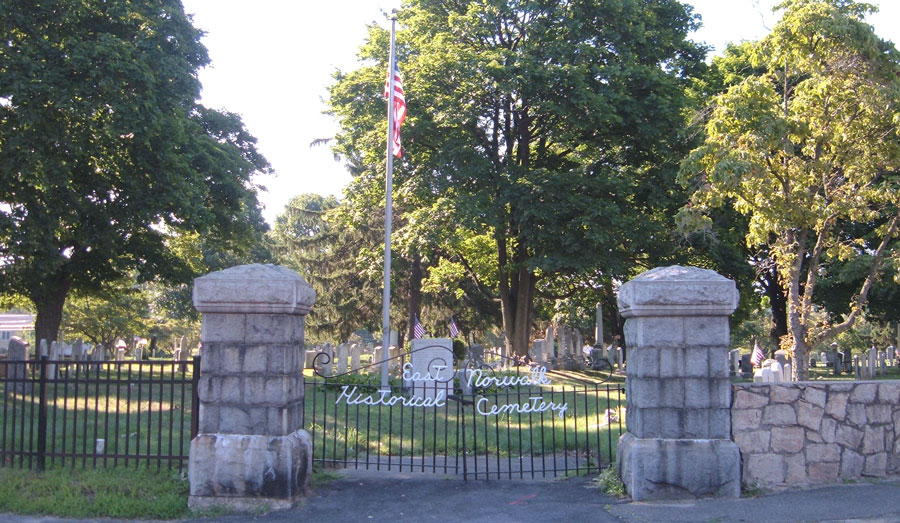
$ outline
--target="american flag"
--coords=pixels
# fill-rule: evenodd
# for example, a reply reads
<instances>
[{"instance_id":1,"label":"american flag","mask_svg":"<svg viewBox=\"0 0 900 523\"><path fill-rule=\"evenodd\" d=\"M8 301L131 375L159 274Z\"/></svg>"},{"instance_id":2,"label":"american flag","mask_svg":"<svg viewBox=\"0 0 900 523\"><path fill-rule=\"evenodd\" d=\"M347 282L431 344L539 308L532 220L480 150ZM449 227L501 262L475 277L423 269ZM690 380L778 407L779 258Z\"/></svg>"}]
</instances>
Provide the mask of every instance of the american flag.
<instances>
[{"instance_id":1,"label":"american flag","mask_svg":"<svg viewBox=\"0 0 900 523\"><path fill-rule=\"evenodd\" d=\"M758 343L758 341L755 341L754 348L750 361L753 366L759 366L765 358L765 355Z\"/></svg>"},{"instance_id":2,"label":"american flag","mask_svg":"<svg viewBox=\"0 0 900 523\"><path fill-rule=\"evenodd\" d=\"M425 329L420 322L417 316L415 318L415 322L413 330L414 335L416 339L422 338L426 333Z\"/></svg>"},{"instance_id":3,"label":"american flag","mask_svg":"<svg viewBox=\"0 0 900 523\"><path fill-rule=\"evenodd\" d=\"M406 113L406 107L403 88L399 68L395 60L394 67L394 100L393 109L394 113L393 120L392 138L393 142L393 154L397 157L402 157L401 146L400 129L405 119ZM390 91L390 76L388 76L385 82L384 91L385 98L389 99Z\"/></svg>"},{"instance_id":4,"label":"american flag","mask_svg":"<svg viewBox=\"0 0 900 523\"><path fill-rule=\"evenodd\" d=\"M450 326L450 337L452 338L456 337L459 333L459 330L457 326L453 317L451 315Z\"/></svg>"}]
</instances>

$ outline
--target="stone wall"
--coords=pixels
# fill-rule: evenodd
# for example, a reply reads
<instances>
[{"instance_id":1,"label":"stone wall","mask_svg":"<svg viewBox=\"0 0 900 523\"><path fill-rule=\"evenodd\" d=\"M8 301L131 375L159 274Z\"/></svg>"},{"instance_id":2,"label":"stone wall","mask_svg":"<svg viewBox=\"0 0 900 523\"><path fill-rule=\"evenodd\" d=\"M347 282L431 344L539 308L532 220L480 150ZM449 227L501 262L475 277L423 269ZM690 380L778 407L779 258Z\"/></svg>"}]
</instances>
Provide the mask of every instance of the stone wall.
<instances>
[{"instance_id":1,"label":"stone wall","mask_svg":"<svg viewBox=\"0 0 900 523\"><path fill-rule=\"evenodd\" d=\"M739 447L742 460L742 482L745 487L772 489L837 482L867 476L876 477L900 473L900 436L894 427L900 420L900 381L855 381L846 382L743 383L733 385L732 422L732 437Z\"/></svg>"}]
</instances>

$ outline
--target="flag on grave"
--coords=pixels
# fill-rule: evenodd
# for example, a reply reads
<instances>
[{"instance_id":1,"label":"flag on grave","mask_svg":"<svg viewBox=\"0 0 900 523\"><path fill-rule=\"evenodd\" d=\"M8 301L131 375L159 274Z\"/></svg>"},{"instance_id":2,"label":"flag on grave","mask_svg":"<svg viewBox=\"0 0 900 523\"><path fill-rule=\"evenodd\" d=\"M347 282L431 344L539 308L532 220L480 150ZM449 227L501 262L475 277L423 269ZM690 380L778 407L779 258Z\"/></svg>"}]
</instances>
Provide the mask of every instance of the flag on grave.
<instances>
[{"instance_id":1,"label":"flag on grave","mask_svg":"<svg viewBox=\"0 0 900 523\"><path fill-rule=\"evenodd\" d=\"M422 338L426 333L425 329L420 322L417 316L415 318L415 322L413 330L414 335L416 339Z\"/></svg>"},{"instance_id":2,"label":"flag on grave","mask_svg":"<svg viewBox=\"0 0 900 523\"><path fill-rule=\"evenodd\" d=\"M763 351L756 340L755 340L753 353L752 353L750 362L754 366L759 366L765 358L765 355Z\"/></svg>"},{"instance_id":3,"label":"flag on grave","mask_svg":"<svg viewBox=\"0 0 900 523\"><path fill-rule=\"evenodd\" d=\"M456 337L459 333L459 330L457 326L453 317L451 315L450 326L450 337L452 338Z\"/></svg>"}]
</instances>

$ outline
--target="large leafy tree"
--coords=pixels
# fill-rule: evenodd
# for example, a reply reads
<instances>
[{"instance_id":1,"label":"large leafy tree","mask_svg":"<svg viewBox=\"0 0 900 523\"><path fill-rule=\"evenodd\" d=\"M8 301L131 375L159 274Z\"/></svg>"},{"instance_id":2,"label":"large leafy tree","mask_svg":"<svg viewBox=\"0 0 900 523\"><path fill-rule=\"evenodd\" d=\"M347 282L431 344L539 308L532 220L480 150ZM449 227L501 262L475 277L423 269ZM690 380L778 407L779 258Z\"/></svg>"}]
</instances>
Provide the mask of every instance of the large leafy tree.
<instances>
[{"instance_id":1,"label":"large leafy tree","mask_svg":"<svg viewBox=\"0 0 900 523\"><path fill-rule=\"evenodd\" d=\"M771 34L754 47L753 64L759 69L714 99L715 107L706 126L706 141L686 158L682 167L682 179L694 187L695 210L732 201L735 209L749 217L748 245L766 245L788 292L788 327L792 341L795 379L808 379L808 350L850 328L863 311L883 259L897 254L890 247L900 221L898 109L900 105L900 55L891 43L879 39L862 19L871 7L846 0L791 0L779 5L786 12ZM834 324L822 321L813 304L817 281L835 260L866 260L865 275L849 302L847 314Z\"/></svg>"},{"instance_id":2,"label":"large leafy tree","mask_svg":"<svg viewBox=\"0 0 900 523\"><path fill-rule=\"evenodd\" d=\"M399 53L409 109L404 137L406 152L396 171L402 194L416 195L407 201L440 215L449 214L456 226L475 234L489 234L494 251L496 291L507 341L519 355L527 352L536 296L543 291L556 298L575 291L566 281L609 280L627 275L635 266L648 265L667 250L665 210L677 200L672 160L681 156L685 81L702 63L703 51L685 38L695 24L689 8L673 0L603 2L583 0L562 3L527 0L434 1L409 0L400 14ZM384 186L379 165L383 148L383 102L377 99L387 53L387 35L375 26L360 56L377 64L338 77L329 101L343 128L336 141L337 151L370 166L372 187ZM443 220L416 219L406 223L426 229Z\"/></svg>"},{"instance_id":3,"label":"large leafy tree","mask_svg":"<svg viewBox=\"0 0 900 523\"><path fill-rule=\"evenodd\" d=\"M56 340L64 302L71 290L94 291L135 272L141 281L157 278L184 282L194 275L189 264L169 248L166 240L181 233L198 233L207 242L225 246L252 237L252 225L240 218L257 205L250 177L255 170L269 169L237 115L209 110L197 104L200 87L196 72L209 61L198 30L192 26L178 0L99 1L95 0L33 2L23 0L4 0L0 13L0 277L4 291L27 296L37 308L36 337Z\"/></svg>"}]
</instances>

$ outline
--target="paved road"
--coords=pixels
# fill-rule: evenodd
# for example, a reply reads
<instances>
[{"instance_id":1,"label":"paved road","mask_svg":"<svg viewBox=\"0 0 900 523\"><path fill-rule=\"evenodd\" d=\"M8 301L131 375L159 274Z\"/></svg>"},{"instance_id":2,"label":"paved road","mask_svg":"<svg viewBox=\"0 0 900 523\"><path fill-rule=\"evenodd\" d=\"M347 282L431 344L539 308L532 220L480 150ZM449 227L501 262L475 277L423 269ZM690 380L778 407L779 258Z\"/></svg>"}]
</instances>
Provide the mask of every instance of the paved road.
<instances>
[{"instance_id":1,"label":"paved road","mask_svg":"<svg viewBox=\"0 0 900 523\"><path fill-rule=\"evenodd\" d=\"M827 487L729 500L711 499L687 502L632 502L603 495L593 485L589 477L549 481L508 480L500 481L468 481L428 474L344 471L341 478L318 487L295 508L256 516L235 515L197 521L228 523L249 521L272 522L296 521L321 523L368 522L524 522L736 522L826 522L843 521L900 522L900 478ZM73 522L54 518L12 516L0 514L0 520L21 523Z\"/></svg>"},{"instance_id":2,"label":"paved road","mask_svg":"<svg viewBox=\"0 0 900 523\"><path fill-rule=\"evenodd\" d=\"M590 477L550 481L466 481L427 474L389 474L367 471L344 471L343 478L319 487L297 508L268 514L255 520L270 522L290 521L339 522L357 521L400 522L457 521L474 522L599 522L616 521L639 522L699 522L900 521L900 477L873 483L867 482L730 500L711 499L688 502L668 502L640 503L608 497L593 487ZM223 523L243 520L239 515L218 519Z\"/></svg>"}]
</instances>

